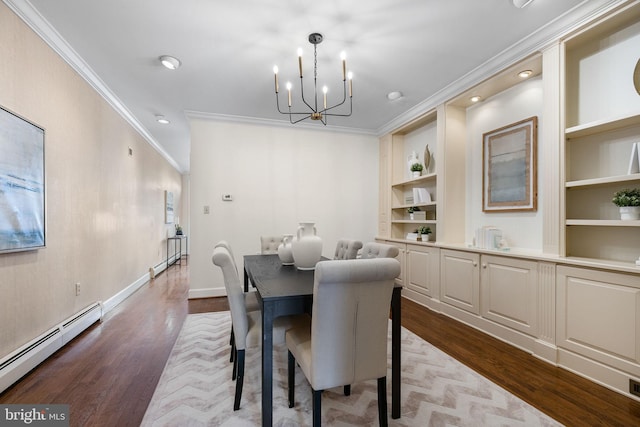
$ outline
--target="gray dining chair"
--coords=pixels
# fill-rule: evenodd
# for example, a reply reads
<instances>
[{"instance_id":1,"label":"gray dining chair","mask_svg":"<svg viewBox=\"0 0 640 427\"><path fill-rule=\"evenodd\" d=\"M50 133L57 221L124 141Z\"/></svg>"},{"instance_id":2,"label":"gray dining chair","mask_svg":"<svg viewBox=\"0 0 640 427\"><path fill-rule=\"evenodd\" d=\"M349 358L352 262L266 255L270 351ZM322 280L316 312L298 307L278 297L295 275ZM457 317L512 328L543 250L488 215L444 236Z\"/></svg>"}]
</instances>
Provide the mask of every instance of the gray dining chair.
<instances>
[{"instance_id":1,"label":"gray dining chair","mask_svg":"<svg viewBox=\"0 0 640 427\"><path fill-rule=\"evenodd\" d=\"M272 236L260 236L261 242L261 254L265 255L266 254L277 254L279 245L281 244L284 236L282 235L276 235Z\"/></svg>"},{"instance_id":2,"label":"gray dining chair","mask_svg":"<svg viewBox=\"0 0 640 427\"><path fill-rule=\"evenodd\" d=\"M321 392L334 387L344 387L344 393L348 395L352 384L371 379L377 379L378 395L378 413L380 425L387 426L386 376L387 372L387 350L389 311L395 279L400 273L400 261L390 258L379 258L362 260L336 260L319 262L315 269L311 323L296 325L287 331L285 338L288 351L288 393L289 407L293 407L296 361L312 387L313 426L321 426Z\"/></svg>"},{"instance_id":3,"label":"gray dining chair","mask_svg":"<svg viewBox=\"0 0 640 427\"><path fill-rule=\"evenodd\" d=\"M360 241L356 240L344 239L340 239L337 243L334 258L336 260L356 259L358 252L364 244Z\"/></svg>"},{"instance_id":4,"label":"gray dining chair","mask_svg":"<svg viewBox=\"0 0 640 427\"><path fill-rule=\"evenodd\" d=\"M233 370L236 383L234 402L234 410L238 410L240 406L244 376L245 349L250 348L259 348L262 337L261 311L247 311L238 273L228 249L223 246L218 246L213 251L212 260L213 264L219 267L222 272L229 305L234 335L234 344L231 351L235 353L233 359L234 363ZM308 315L284 316L275 319L273 327L273 338L274 344L284 342L284 334L294 323L298 325L310 324L310 319Z\"/></svg>"},{"instance_id":5,"label":"gray dining chair","mask_svg":"<svg viewBox=\"0 0 640 427\"><path fill-rule=\"evenodd\" d=\"M368 242L364 244L361 253L361 259L382 258L393 258L397 257L399 253L399 249L395 246L376 242Z\"/></svg>"}]
</instances>

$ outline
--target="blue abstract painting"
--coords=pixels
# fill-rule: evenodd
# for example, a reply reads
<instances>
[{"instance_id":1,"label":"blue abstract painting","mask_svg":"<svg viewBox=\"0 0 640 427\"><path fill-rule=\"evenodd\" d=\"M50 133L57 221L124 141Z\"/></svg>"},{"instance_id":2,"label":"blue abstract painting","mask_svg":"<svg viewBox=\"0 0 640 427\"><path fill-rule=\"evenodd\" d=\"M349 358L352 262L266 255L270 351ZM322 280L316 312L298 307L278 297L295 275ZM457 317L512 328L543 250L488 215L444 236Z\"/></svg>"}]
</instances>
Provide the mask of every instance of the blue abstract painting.
<instances>
[{"instance_id":1,"label":"blue abstract painting","mask_svg":"<svg viewBox=\"0 0 640 427\"><path fill-rule=\"evenodd\" d=\"M24 119L0 107L0 252L9 252L38 249L45 246L45 188L44 153L44 130Z\"/></svg>"}]
</instances>

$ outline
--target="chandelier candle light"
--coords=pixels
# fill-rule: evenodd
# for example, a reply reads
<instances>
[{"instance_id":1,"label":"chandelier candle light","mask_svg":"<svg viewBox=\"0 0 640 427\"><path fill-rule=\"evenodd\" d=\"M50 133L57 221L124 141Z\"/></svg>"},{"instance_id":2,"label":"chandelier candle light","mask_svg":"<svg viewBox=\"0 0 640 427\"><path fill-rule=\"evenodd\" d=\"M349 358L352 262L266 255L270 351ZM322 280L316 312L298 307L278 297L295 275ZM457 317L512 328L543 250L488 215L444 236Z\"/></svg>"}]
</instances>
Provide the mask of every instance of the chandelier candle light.
<instances>
[{"instance_id":1,"label":"chandelier candle light","mask_svg":"<svg viewBox=\"0 0 640 427\"><path fill-rule=\"evenodd\" d=\"M322 87L322 108L319 108L318 103L317 72L317 45L321 43L323 39L322 35L318 33L311 33L308 38L309 42L314 45L314 97L311 105L304 97L304 91L302 61L302 49L298 48L298 62L300 82L301 84L300 89L302 101L309 109L306 111L292 111L292 83L286 82L288 105L288 111L282 111L280 107L279 100L278 66L273 66L274 76L276 100L278 111L282 114L288 115L291 123L294 124L309 118L312 120L319 120L326 126L328 116L343 117L351 116L352 112L352 73L346 71L346 56L344 52L341 54L342 64L343 96L342 101L330 107L327 106L327 97L328 89L326 85ZM344 104L347 98L347 77L349 81L348 86L349 108L348 113L338 113L330 111Z\"/></svg>"}]
</instances>

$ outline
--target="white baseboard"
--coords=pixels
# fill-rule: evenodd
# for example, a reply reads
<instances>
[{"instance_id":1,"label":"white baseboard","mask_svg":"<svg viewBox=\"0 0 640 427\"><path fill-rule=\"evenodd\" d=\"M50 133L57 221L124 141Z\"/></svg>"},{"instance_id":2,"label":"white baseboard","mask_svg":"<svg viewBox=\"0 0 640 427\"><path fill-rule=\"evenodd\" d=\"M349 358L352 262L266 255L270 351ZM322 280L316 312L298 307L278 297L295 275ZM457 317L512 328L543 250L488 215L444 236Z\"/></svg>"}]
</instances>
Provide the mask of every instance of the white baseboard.
<instances>
[{"instance_id":1,"label":"white baseboard","mask_svg":"<svg viewBox=\"0 0 640 427\"><path fill-rule=\"evenodd\" d=\"M150 281L151 270L141 276L132 283L110 298L102 303L98 301L85 308L9 354L0 361L0 392L5 390L90 326L101 319L107 313L143 286ZM165 270L167 265L166 260L151 268L155 275Z\"/></svg>"}]
</instances>

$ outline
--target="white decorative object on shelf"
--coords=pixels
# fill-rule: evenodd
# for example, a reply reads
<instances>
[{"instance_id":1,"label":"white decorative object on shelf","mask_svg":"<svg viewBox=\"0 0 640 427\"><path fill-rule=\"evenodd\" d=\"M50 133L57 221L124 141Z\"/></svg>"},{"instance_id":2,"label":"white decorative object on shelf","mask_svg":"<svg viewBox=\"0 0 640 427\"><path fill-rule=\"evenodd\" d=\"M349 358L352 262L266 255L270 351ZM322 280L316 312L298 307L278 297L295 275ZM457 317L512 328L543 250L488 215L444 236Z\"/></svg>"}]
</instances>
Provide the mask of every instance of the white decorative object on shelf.
<instances>
[{"instance_id":1,"label":"white decorative object on shelf","mask_svg":"<svg viewBox=\"0 0 640 427\"><path fill-rule=\"evenodd\" d=\"M316 235L315 222L301 222L298 228L296 237L292 242L292 253L295 266L301 270L313 270L322 256L322 239Z\"/></svg>"},{"instance_id":2,"label":"white decorative object on shelf","mask_svg":"<svg viewBox=\"0 0 640 427\"><path fill-rule=\"evenodd\" d=\"M633 143L631 153L629 165L628 170L628 174L633 174L640 173L640 143L636 142L637 143Z\"/></svg>"},{"instance_id":3,"label":"white decorative object on shelf","mask_svg":"<svg viewBox=\"0 0 640 427\"><path fill-rule=\"evenodd\" d=\"M432 201L431 197L429 193L426 188L420 188L416 187L418 188L413 188L413 197L414 203L428 203Z\"/></svg>"},{"instance_id":4,"label":"white decorative object on shelf","mask_svg":"<svg viewBox=\"0 0 640 427\"><path fill-rule=\"evenodd\" d=\"M619 206L621 220L640 220L640 206L621 206L620 208Z\"/></svg>"},{"instance_id":5,"label":"white decorative object on shelf","mask_svg":"<svg viewBox=\"0 0 640 427\"><path fill-rule=\"evenodd\" d=\"M293 234L285 234L281 243L278 248L278 255L283 265L294 265L294 260L292 252L292 246Z\"/></svg>"},{"instance_id":6,"label":"white decorative object on shelf","mask_svg":"<svg viewBox=\"0 0 640 427\"><path fill-rule=\"evenodd\" d=\"M413 152L408 156L407 161L407 165L410 176L410 177L413 176L412 166L417 163L421 163L420 162L418 155L415 151L411 151Z\"/></svg>"},{"instance_id":7,"label":"white decorative object on shelf","mask_svg":"<svg viewBox=\"0 0 640 427\"><path fill-rule=\"evenodd\" d=\"M431 153L429 149L429 145L427 144L425 147L424 156L424 160L423 158L424 163L425 173L429 173L429 169L431 161Z\"/></svg>"},{"instance_id":8,"label":"white decorative object on shelf","mask_svg":"<svg viewBox=\"0 0 640 427\"><path fill-rule=\"evenodd\" d=\"M496 227L492 226L486 226L476 229L474 242L476 246L481 249L501 249L501 242L504 240L506 244L506 240L502 237L502 230Z\"/></svg>"}]
</instances>

